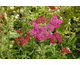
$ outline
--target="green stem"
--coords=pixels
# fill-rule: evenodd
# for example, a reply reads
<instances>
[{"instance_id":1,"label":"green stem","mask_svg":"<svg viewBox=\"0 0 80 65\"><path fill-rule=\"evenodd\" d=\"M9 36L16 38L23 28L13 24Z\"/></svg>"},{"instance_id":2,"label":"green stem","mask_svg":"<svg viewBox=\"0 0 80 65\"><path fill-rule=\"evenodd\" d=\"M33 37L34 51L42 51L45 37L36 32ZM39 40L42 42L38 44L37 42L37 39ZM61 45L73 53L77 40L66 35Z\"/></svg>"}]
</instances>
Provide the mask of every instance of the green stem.
<instances>
[{"instance_id":1,"label":"green stem","mask_svg":"<svg viewBox=\"0 0 80 65\"><path fill-rule=\"evenodd\" d=\"M33 36L32 38L33 50L36 50L34 49L38 50L36 47L34 42L33 41ZM38 51L36 51L38 55L40 55Z\"/></svg>"},{"instance_id":2,"label":"green stem","mask_svg":"<svg viewBox=\"0 0 80 65\"><path fill-rule=\"evenodd\" d=\"M42 51L43 59L45 59L44 54L44 43L42 43Z\"/></svg>"},{"instance_id":3,"label":"green stem","mask_svg":"<svg viewBox=\"0 0 80 65\"><path fill-rule=\"evenodd\" d=\"M7 26L7 36L8 40L7 38L8 42L8 48L9 46L10 45L10 41L9 37L10 33L9 28L10 24L9 26L9 20L6 21L8 22L6 26ZM10 58L9 54L10 56L9 52L10 53L9 51L10 49L9 47L8 49L8 54L7 52L8 58Z\"/></svg>"},{"instance_id":4,"label":"green stem","mask_svg":"<svg viewBox=\"0 0 80 65\"><path fill-rule=\"evenodd\" d=\"M3 59L5 59L2 53L1 51L2 60Z\"/></svg>"},{"instance_id":5,"label":"green stem","mask_svg":"<svg viewBox=\"0 0 80 65\"><path fill-rule=\"evenodd\" d=\"M24 45L24 50L25 58L26 60L26 48L25 50L26 47Z\"/></svg>"}]
</instances>

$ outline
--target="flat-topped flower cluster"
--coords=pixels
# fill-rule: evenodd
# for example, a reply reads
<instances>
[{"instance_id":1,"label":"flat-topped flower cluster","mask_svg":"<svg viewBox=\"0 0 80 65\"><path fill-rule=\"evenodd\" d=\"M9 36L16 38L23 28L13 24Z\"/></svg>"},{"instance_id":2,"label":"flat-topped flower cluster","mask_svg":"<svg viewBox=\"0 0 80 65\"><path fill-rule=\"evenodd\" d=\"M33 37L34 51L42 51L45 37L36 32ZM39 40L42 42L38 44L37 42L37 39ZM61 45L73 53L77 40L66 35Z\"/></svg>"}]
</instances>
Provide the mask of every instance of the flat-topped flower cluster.
<instances>
[{"instance_id":1,"label":"flat-topped flower cluster","mask_svg":"<svg viewBox=\"0 0 80 65\"><path fill-rule=\"evenodd\" d=\"M33 35L35 39L35 41L39 41L38 42L41 40L44 41L45 40L49 40L50 43L55 44L57 42L62 41L62 39L59 33L57 32L52 33L54 29L55 28L59 27L61 23L62 25L63 21L63 20L58 19L56 15L52 15L51 19L49 20L44 19L42 16L38 17L35 21L35 19L30 22L31 24L32 25L33 25L29 31L24 33L27 34L25 37L21 36L21 35L17 38L14 39L15 43L20 43L22 45L27 44L28 40L30 39L30 35ZM63 53L68 53L66 54L70 53L69 49L68 51L66 47L63 47L61 51L61 55L65 54ZM19 34L22 33L22 31L18 29L16 30ZM46 25L46 23L47 23L47 24ZM41 24L43 25L40 25Z\"/></svg>"},{"instance_id":2,"label":"flat-topped flower cluster","mask_svg":"<svg viewBox=\"0 0 80 65\"><path fill-rule=\"evenodd\" d=\"M26 46L28 39L29 41L30 35L28 32L25 32L25 37L21 36L21 35L17 38L14 39L15 43L21 43L19 44L24 45L25 44ZM18 31L19 35L22 31L18 29L17 29L16 31ZM26 36L26 34L27 34L27 35Z\"/></svg>"},{"instance_id":3,"label":"flat-topped flower cluster","mask_svg":"<svg viewBox=\"0 0 80 65\"><path fill-rule=\"evenodd\" d=\"M21 45L26 44L27 40L28 41L30 37L30 34L32 35L34 36L35 40L39 42L40 40L44 41L42 40L48 40L48 37L50 39L50 43L54 43L53 44L57 42L62 41L61 37L59 33L55 32L53 34L49 32L53 32L54 28L56 28L60 26L60 24L64 23L63 22L63 20L58 19L56 15L52 15L51 19L49 20L48 21L41 16L39 17L35 20L35 19L30 22L32 25L33 25L29 32L26 33L27 35L26 34L25 39L23 36L19 36L19 38L15 38L14 40L17 44L19 42ZM17 29L16 31L18 31L19 35L22 31L18 29ZM43 24L47 22L50 22L46 24ZM41 27L39 24L41 24L42 23ZM30 33L29 35L29 33L30 31Z\"/></svg>"},{"instance_id":4,"label":"flat-topped flower cluster","mask_svg":"<svg viewBox=\"0 0 80 65\"><path fill-rule=\"evenodd\" d=\"M46 23L48 21L42 17L41 16L36 19L37 20L33 20L29 23L33 24L33 26L30 31L31 35L34 35L34 37L36 40L37 41L43 40L46 39L46 41L49 37L50 39L50 43L54 43L52 44L56 43L54 40L58 41L56 42L61 41L61 37L59 33L55 32L55 34L54 32L52 36L50 32L53 32L54 28L56 28L60 26L61 23L62 25L63 21L63 20L58 19L56 15L52 15L51 20L49 20L49 23L45 25L44 23ZM41 26L38 24L43 23L43 25Z\"/></svg>"}]
</instances>

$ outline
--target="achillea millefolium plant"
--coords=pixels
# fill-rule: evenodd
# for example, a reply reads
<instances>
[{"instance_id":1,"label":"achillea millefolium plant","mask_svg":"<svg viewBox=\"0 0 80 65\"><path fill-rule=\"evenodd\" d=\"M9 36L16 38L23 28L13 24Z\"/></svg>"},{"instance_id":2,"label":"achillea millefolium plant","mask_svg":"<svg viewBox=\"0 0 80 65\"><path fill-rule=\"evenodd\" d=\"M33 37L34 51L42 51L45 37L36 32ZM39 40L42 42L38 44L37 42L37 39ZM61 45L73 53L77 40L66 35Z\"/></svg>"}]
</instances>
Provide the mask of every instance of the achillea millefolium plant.
<instances>
[{"instance_id":1,"label":"achillea millefolium plant","mask_svg":"<svg viewBox=\"0 0 80 65\"><path fill-rule=\"evenodd\" d=\"M79 32L80 28L79 25L80 15L79 6L1 6L0 9L0 42L0 58L3 59L75 59L80 58L80 51L79 44L80 46L79 37Z\"/></svg>"}]
</instances>

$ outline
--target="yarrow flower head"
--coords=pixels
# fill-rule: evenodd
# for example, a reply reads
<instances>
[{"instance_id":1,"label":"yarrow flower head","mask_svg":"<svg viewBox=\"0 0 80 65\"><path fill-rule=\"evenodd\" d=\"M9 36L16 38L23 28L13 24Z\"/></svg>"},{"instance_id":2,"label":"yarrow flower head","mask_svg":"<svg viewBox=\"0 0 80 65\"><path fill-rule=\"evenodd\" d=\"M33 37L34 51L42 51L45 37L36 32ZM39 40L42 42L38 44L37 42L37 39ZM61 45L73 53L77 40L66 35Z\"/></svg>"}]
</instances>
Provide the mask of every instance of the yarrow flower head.
<instances>
[{"instance_id":1,"label":"yarrow flower head","mask_svg":"<svg viewBox=\"0 0 80 65\"><path fill-rule=\"evenodd\" d=\"M61 37L59 33L56 32L52 34L55 36L55 37L57 41L58 43L58 41L62 41Z\"/></svg>"},{"instance_id":2,"label":"yarrow flower head","mask_svg":"<svg viewBox=\"0 0 80 65\"><path fill-rule=\"evenodd\" d=\"M27 41L30 39L30 34L28 32L27 35L24 37L28 40Z\"/></svg>"},{"instance_id":3,"label":"yarrow flower head","mask_svg":"<svg viewBox=\"0 0 80 65\"><path fill-rule=\"evenodd\" d=\"M48 36L50 39L52 35L51 34L50 32L48 35Z\"/></svg>"},{"instance_id":4,"label":"yarrow flower head","mask_svg":"<svg viewBox=\"0 0 80 65\"><path fill-rule=\"evenodd\" d=\"M57 19L57 15L52 15L51 19Z\"/></svg>"},{"instance_id":5,"label":"yarrow flower head","mask_svg":"<svg viewBox=\"0 0 80 65\"><path fill-rule=\"evenodd\" d=\"M35 37L37 41L44 40L46 38L44 36L40 34L36 34L35 36L34 34L34 39Z\"/></svg>"},{"instance_id":6,"label":"yarrow flower head","mask_svg":"<svg viewBox=\"0 0 80 65\"><path fill-rule=\"evenodd\" d=\"M36 21L38 23L45 23L46 20L41 16L37 18Z\"/></svg>"},{"instance_id":7,"label":"yarrow flower head","mask_svg":"<svg viewBox=\"0 0 80 65\"><path fill-rule=\"evenodd\" d=\"M60 25L63 21L59 19L58 19L56 15L52 15L51 21L50 19L49 22L51 22L45 25L43 25L41 26L37 24L42 23L43 20L43 22L46 21L43 17L39 16L41 17L38 17L35 21L35 19L30 22L30 23L34 23L33 26L30 31L31 35L34 35L34 38L38 41L46 39L46 41L49 37L50 38L50 42L54 44L54 42L55 44L57 40L57 42L62 40L61 39L61 38L58 32L57 34L56 31L53 35L53 36L48 32L53 32L54 28L56 28L60 26L59 23ZM56 40L56 41L55 42L55 40Z\"/></svg>"},{"instance_id":8,"label":"yarrow flower head","mask_svg":"<svg viewBox=\"0 0 80 65\"><path fill-rule=\"evenodd\" d=\"M1 14L0 17L1 18L2 18Z\"/></svg>"},{"instance_id":9,"label":"yarrow flower head","mask_svg":"<svg viewBox=\"0 0 80 65\"><path fill-rule=\"evenodd\" d=\"M2 31L1 29L0 32Z\"/></svg>"},{"instance_id":10,"label":"yarrow flower head","mask_svg":"<svg viewBox=\"0 0 80 65\"><path fill-rule=\"evenodd\" d=\"M21 30L17 29L16 31L18 31L19 35L22 31Z\"/></svg>"},{"instance_id":11,"label":"yarrow flower head","mask_svg":"<svg viewBox=\"0 0 80 65\"><path fill-rule=\"evenodd\" d=\"M47 24L47 25L49 29L47 30L52 32L54 28L54 26L50 24Z\"/></svg>"},{"instance_id":12,"label":"yarrow flower head","mask_svg":"<svg viewBox=\"0 0 80 65\"><path fill-rule=\"evenodd\" d=\"M25 36L25 39L24 37L20 35L19 37L14 39L15 43L20 43L22 45L26 45L28 40L30 39L30 34L27 32L24 33L28 35Z\"/></svg>"},{"instance_id":13,"label":"yarrow flower head","mask_svg":"<svg viewBox=\"0 0 80 65\"><path fill-rule=\"evenodd\" d=\"M48 33L47 29L46 31L47 27L46 25L39 26L38 24L34 23L34 24L30 31L33 36L34 34L34 38L37 38L35 39L39 41L40 40L44 40L47 35L48 37Z\"/></svg>"},{"instance_id":14,"label":"yarrow flower head","mask_svg":"<svg viewBox=\"0 0 80 65\"><path fill-rule=\"evenodd\" d=\"M4 12L0 13L4 16L5 16Z\"/></svg>"},{"instance_id":15,"label":"yarrow flower head","mask_svg":"<svg viewBox=\"0 0 80 65\"><path fill-rule=\"evenodd\" d=\"M55 6L49 6L50 9L54 10L55 8Z\"/></svg>"},{"instance_id":16,"label":"yarrow flower head","mask_svg":"<svg viewBox=\"0 0 80 65\"><path fill-rule=\"evenodd\" d=\"M58 20L59 24L62 24L63 22L63 20L59 20L61 19Z\"/></svg>"},{"instance_id":17,"label":"yarrow flower head","mask_svg":"<svg viewBox=\"0 0 80 65\"><path fill-rule=\"evenodd\" d=\"M65 53L69 54L70 53L70 49L69 51L66 47L62 47L61 54L61 55L65 55L63 54Z\"/></svg>"},{"instance_id":18,"label":"yarrow flower head","mask_svg":"<svg viewBox=\"0 0 80 65\"><path fill-rule=\"evenodd\" d=\"M54 31L53 36L49 34L50 36L50 43L54 43L53 44L57 42L62 41L60 34L56 32L55 33Z\"/></svg>"},{"instance_id":19,"label":"yarrow flower head","mask_svg":"<svg viewBox=\"0 0 80 65\"><path fill-rule=\"evenodd\" d=\"M63 20L58 19L56 15L52 15L51 20L49 20L49 21L52 25L53 23L55 28L61 26L58 24L62 24L63 22Z\"/></svg>"},{"instance_id":20,"label":"yarrow flower head","mask_svg":"<svg viewBox=\"0 0 80 65\"><path fill-rule=\"evenodd\" d=\"M19 41L21 45L25 44L26 46L27 42L26 44L27 40L27 38L26 40L23 36L19 36L19 38L17 38L21 41Z\"/></svg>"},{"instance_id":21,"label":"yarrow flower head","mask_svg":"<svg viewBox=\"0 0 80 65\"><path fill-rule=\"evenodd\" d=\"M28 35L29 35L29 31L27 32L24 33Z\"/></svg>"},{"instance_id":22,"label":"yarrow flower head","mask_svg":"<svg viewBox=\"0 0 80 65\"><path fill-rule=\"evenodd\" d=\"M35 20L35 19L30 22L30 23L34 23L38 24L41 23L45 23L46 20L41 16L39 17Z\"/></svg>"},{"instance_id":23,"label":"yarrow flower head","mask_svg":"<svg viewBox=\"0 0 80 65\"><path fill-rule=\"evenodd\" d=\"M55 44L56 42L54 40L50 39L50 43Z\"/></svg>"},{"instance_id":24,"label":"yarrow flower head","mask_svg":"<svg viewBox=\"0 0 80 65\"><path fill-rule=\"evenodd\" d=\"M61 25L55 24L54 25L55 29L56 28L60 26Z\"/></svg>"},{"instance_id":25,"label":"yarrow flower head","mask_svg":"<svg viewBox=\"0 0 80 65\"><path fill-rule=\"evenodd\" d=\"M14 39L15 43L18 43L18 38L16 38Z\"/></svg>"},{"instance_id":26,"label":"yarrow flower head","mask_svg":"<svg viewBox=\"0 0 80 65\"><path fill-rule=\"evenodd\" d=\"M35 19L30 22L31 23L35 23L37 21Z\"/></svg>"}]
</instances>

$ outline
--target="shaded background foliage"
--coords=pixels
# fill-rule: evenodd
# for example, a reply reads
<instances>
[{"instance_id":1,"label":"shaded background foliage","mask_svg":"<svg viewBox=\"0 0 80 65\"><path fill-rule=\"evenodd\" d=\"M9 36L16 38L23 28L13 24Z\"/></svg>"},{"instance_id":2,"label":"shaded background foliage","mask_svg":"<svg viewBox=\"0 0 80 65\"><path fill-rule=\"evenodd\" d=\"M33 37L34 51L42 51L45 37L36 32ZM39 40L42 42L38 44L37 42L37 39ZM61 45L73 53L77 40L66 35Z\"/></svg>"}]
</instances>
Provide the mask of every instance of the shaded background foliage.
<instances>
[{"instance_id":1,"label":"shaded background foliage","mask_svg":"<svg viewBox=\"0 0 80 65\"><path fill-rule=\"evenodd\" d=\"M1 6L0 9L1 10L0 13L4 12L5 16L2 16L2 18L0 18L0 29L2 30L0 34L0 58L3 59L42 59L43 57L42 51L43 52L44 52L44 56L46 60L47 59L80 59L80 30L80 7L78 6L55 6L55 9L51 9L47 6L16 6L12 7L8 6ZM61 42L54 44L49 43L49 39L48 41L45 41L45 43L41 42L36 42L34 38L32 37L34 36L31 36L32 39L29 40L26 45L22 45L14 43L13 39L16 37L20 36L19 35L16 31L16 29L20 29L24 32L22 33L21 33L24 37L24 33L29 30L33 26L30 24L30 20L31 21L34 19L38 18L40 16L44 17L46 19L50 19L52 15L57 15L58 18L63 20L63 24L61 24L59 28L57 28L52 32L56 32L55 31L61 34L62 40ZM61 49L63 46L69 48L70 50L70 54L61 55ZM44 47L44 51L43 50L41 43L42 44L46 45Z\"/></svg>"}]
</instances>

